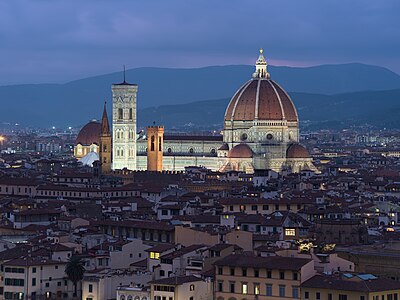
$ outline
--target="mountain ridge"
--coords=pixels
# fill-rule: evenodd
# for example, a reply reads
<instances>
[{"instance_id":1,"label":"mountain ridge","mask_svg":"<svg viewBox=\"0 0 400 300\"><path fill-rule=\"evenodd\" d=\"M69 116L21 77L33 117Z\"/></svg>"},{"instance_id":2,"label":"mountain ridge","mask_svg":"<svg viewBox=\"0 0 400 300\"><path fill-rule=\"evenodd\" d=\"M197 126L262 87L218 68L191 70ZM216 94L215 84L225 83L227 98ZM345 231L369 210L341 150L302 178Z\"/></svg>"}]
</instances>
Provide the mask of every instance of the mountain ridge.
<instances>
[{"instance_id":1,"label":"mountain ridge","mask_svg":"<svg viewBox=\"0 0 400 300\"><path fill-rule=\"evenodd\" d=\"M61 84L54 83L42 84L24 84L0 86L0 105L6 105L7 109L0 110L0 120L8 122L45 127L55 126L59 127L83 124L88 120L95 118L99 119L104 101L108 102L109 113L111 109L111 84L121 82L123 78L122 71L79 79ZM126 70L126 77L128 81L135 81L138 85L138 109L153 107L169 104L183 104L210 99L222 99L231 97L242 84L251 78L255 67L246 65L232 65L228 66L214 66L198 68L180 68L176 69L145 67ZM303 68L297 67L268 67L271 77L281 85L287 92L298 92L320 94L319 98L325 98L321 95L355 92L366 90L386 90L400 88L400 76L386 68L356 63L351 64L329 65L316 66Z\"/></svg>"}]
</instances>

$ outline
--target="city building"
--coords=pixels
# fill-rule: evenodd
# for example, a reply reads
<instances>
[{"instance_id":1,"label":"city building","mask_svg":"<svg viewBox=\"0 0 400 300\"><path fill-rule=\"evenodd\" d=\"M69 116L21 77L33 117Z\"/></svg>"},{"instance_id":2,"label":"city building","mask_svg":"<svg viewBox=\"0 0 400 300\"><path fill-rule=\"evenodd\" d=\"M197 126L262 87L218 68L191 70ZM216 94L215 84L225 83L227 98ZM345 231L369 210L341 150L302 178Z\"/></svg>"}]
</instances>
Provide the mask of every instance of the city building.
<instances>
[{"instance_id":1,"label":"city building","mask_svg":"<svg viewBox=\"0 0 400 300\"><path fill-rule=\"evenodd\" d=\"M289 172L299 172L303 170L312 170L316 171L309 153L299 142L299 122L296 109L290 97L271 77L267 70L267 63L261 50L255 65L256 69L251 79L242 85L233 96L226 110L222 135L210 136L185 136L161 134L160 127L147 127L147 135L137 135L136 115L138 85L124 82L112 85L113 110L112 115L112 153L104 153L100 152L102 164L107 165L103 169L109 170L109 159L112 158L112 169L145 170L163 170L182 171L188 166L202 166L215 171L243 171L247 173L252 173L256 170L270 169L277 172L285 170ZM98 122L90 122L79 133L74 151L75 157L80 158L92 151L98 153L100 135L105 144L105 134ZM103 121L108 119L104 111ZM111 140L107 139L107 145L111 145Z\"/></svg>"}]
</instances>

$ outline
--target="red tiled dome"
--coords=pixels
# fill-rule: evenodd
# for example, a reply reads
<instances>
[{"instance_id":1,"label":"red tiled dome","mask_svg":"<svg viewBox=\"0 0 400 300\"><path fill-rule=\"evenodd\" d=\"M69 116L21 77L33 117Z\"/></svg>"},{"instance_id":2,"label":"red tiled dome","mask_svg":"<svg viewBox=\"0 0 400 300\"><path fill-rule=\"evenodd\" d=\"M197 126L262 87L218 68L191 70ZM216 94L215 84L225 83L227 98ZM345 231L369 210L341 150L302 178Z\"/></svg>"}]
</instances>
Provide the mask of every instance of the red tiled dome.
<instances>
[{"instance_id":1,"label":"red tiled dome","mask_svg":"<svg viewBox=\"0 0 400 300\"><path fill-rule=\"evenodd\" d=\"M75 144L88 145L95 144L100 145L101 125L102 124L96 121L91 121L85 125L80 131L75 141Z\"/></svg>"},{"instance_id":2,"label":"red tiled dome","mask_svg":"<svg viewBox=\"0 0 400 300\"><path fill-rule=\"evenodd\" d=\"M298 121L297 111L296 110L293 103L287 93L273 80L266 78L254 78L245 83L235 94L232 98L227 108L225 115L225 121L242 121L265 120L284 120L296 122Z\"/></svg>"},{"instance_id":3,"label":"red tiled dome","mask_svg":"<svg viewBox=\"0 0 400 300\"><path fill-rule=\"evenodd\" d=\"M291 144L288 148L286 153L286 157L290 159L291 158L310 158L310 155L307 149L301 145L299 144Z\"/></svg>"},{"instance_id":4,"label":"red tiled dome","mask_svg":"<svg viewBox=\"0 0 400 300\"><path fill-rule=\"evenodd\" d=\"M253 156L253 152L250 147L246 144L242 143L235 146L229 151L228 156L230 158L252 158Z\"/></svg>"}]
</instances>

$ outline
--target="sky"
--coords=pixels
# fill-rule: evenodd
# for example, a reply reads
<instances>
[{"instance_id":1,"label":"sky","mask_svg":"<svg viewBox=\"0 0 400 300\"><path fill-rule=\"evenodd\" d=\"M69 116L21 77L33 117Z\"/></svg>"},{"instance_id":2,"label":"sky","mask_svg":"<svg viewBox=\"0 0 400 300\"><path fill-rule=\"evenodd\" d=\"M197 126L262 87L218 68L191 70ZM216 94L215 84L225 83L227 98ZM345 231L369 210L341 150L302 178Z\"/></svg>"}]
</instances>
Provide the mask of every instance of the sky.
<instances>
[{"instance_id":1,"label":"sky","mask_svg":"<svg viewBox=\"0 0 400 300\"><path fill-rule=\"evenodd\" d=\"M275 65L304 66L356 62L384 66L400 74L400 1L396 0L275 0L162 0L158 1L110 0L1 0L0 5L0 85L28 83L61 83L76 79L118 71L125 64L127 68L146 67L181 67L185 68L215 65L254 64L260 47L264 48L264 53L269 63Z\"/></svg>"}]
</instances>

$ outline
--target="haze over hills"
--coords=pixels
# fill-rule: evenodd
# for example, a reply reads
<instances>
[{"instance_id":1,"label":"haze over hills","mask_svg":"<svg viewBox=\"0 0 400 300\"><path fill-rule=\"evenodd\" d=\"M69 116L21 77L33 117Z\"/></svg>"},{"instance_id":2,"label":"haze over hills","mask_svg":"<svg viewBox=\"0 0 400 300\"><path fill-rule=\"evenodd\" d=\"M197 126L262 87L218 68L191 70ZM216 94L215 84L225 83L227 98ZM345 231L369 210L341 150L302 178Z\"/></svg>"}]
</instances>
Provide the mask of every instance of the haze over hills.
<instances>
[{"instance_id":1,"label":"haze over hills","mask_svg":"<svg viewBox=\"0 0 400 300\"><path fill-rule=\"evenodd\" d=\"M254 70L253 66L237 65L239 66L219 66L191 69L145 68L130 69L126 73L127 81L139 84L138 103L138 119L141 125L155 118L168 118L178 113L182 107L186 110L186 115L179 114L182 120L190 119L209 120L215 119L216 123L221 123L227 102L240 85L249 79ZM385 96L390 98L391 104L380 100L381 94L372 91L400 89L400 75L381 67L359 64L343 64L341 65L325 65L305 68L268 66L271 77L289 92L295 92L292 96L298 107L301 119L332 118L333 114L323 112L328 108L334 111L338 107L345 109L340 103L346 103L345 110L351 110L353 95L348 93L366 91L357 102L356 111L368 101L373 103L365 106L363 115L376 111L373 104L380 101L380 110L390 108L382 105L391 105L392 110L396 108L399 97L398 92L394 91L385 92ZM48 84L0 86L0 103L5 109L0 109L0 120L4 122L17 122L25 125L40 126L66 126L84 124L90 119L100 118L103 102L107 99L111 110L111 84L121 82L123 77L121 72L109 74L77 80L63 84ZM199 103L190 104L191 110L184 105L195 101ZM339 110L340 114L344 117L348 114ZM196 116L191 112L196 106ZM325 96L340 93L344 95ZM181 122L176 115L175 122ZM207 99L226 99L218 101ZM307 94L299 96L299 92Z\"/></svg>"},{"instance_id":2,"label":"haze over hills","mask_svg":"<svg viewBox=\"0 0 400 300\"><path fill-rule=\"evenodd\" d=\"M394 128L400 128L400 89L395 90L379 91L368 91L330 95L290 92L289 93L298 111L300 121L327 122L345 122L349 124L362 124L367 123L378 126ZM214 128L222 127L223 117L230 98L202 101L186 104L161 106L143 109L138 112L138 119L139 125L151 124L154 120L170 128L177 127L185 127L189 128L207 125Z\"/></svg>"}]
</instances>

